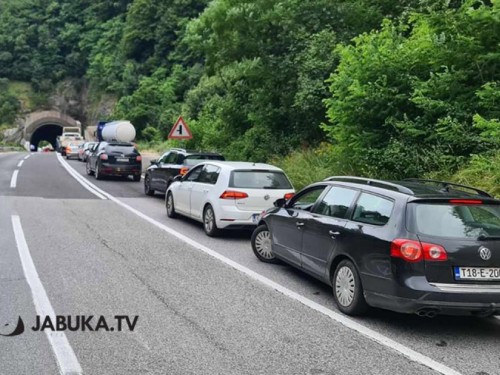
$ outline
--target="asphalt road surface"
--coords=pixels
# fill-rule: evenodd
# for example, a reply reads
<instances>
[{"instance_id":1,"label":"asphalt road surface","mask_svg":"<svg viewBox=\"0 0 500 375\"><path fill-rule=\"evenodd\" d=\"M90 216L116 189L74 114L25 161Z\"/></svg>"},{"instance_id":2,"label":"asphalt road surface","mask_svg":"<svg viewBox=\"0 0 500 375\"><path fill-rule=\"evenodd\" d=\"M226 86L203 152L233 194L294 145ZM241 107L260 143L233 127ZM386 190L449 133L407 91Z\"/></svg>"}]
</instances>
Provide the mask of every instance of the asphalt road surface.
<instances>
[{"instance_id":1,"label":"asphalt road surface","mask_svg":"<svg viewBox=\"0 0 500 375\"><path fill-rule=\"evenodd\" d=\"M167 219L163 196L145 197L142 183L118 179L99 181L85 175L85 165L77 161L65 162L54 154L34 154L10 153L0 155L0 335L12 334L21 316L25 326L24 333L14 336L0 336L0 374L316 374L500 374L500 319L438 317L433 319L397 314L379 310L364 318L348 318L338 313L329 287L286 265L270 265L259 262L251 251L248 232L231 232L218 239L206 238L200 224L187 219ZM102 315L110 326L116 327L114 316L138 317L134 329L86 331L32 331L37 316L94 316L94 323Z\"/></svg>"}]
</instances>

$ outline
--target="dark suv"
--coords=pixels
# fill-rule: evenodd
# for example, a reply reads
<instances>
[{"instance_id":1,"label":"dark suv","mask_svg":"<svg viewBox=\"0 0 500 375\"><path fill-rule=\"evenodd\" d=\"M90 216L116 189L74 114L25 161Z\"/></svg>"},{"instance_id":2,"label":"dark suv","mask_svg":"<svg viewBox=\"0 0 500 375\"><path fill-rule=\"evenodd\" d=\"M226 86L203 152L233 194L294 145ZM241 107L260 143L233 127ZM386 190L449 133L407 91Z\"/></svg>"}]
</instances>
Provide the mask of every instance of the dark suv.
<instances>
[{"instance_id":1,"label":"dark suv","mask_svg":"<svg viewBox=\"0 0 500 375\"><path fill-rule=\"evenodd\" d=\"M281 199L275 202L275 207L264 212L252 237L252 245L255 255L263 262L275 262L279 259L306 272L332 286L334 298L340 310L346 314L357 315L364 313L369 306L432 317L438 314L487 316L500 314L500 202L484 191L473 188L441 181L411 179L398 182L390 182L354 177L332 177L322 182L312 184L287 201Z\"/></svg>"},{"instance_id":2,"label":"dark suv","mask_svg":"<svg viewBox=\"0 0 500 375\"><path fill-rule=\"evenodd\" d=\"M93 150L88 157L87 161L86 170L88 175L94 174L98 180L108 176L120 176L124 177L133 176L133 180L137 182L141 181L142 158L133 143L123 142L100 142Z\"/></svg>"},{"instance_id":3,"label":"dark suv","mask_svg":"<svg viewBox=\"0 0 500 375\"><path fill-rule=\"evenodd\" d=\"M209 160L218 160L223 161L226 159L221 155L215 152L193 151L177 148L173 148L163 154L159 160L152 160L145 174L144 184L145 194L150 196L154 195L156 191L164 194L172 182L175 176L186 174L190 168L201 162Z\"/></svg>"}]
</instances>

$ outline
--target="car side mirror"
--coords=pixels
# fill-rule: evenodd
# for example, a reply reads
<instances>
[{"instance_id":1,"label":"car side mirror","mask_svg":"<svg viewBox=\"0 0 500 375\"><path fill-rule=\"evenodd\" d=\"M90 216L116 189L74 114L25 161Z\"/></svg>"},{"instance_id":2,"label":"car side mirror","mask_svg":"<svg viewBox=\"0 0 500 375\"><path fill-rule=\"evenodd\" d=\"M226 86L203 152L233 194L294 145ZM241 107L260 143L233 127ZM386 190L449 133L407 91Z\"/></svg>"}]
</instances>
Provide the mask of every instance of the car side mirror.
<instances>
[{"instance_id":1,"label":"car side mirror","mask_svg":"<svg viewBox=\"0 0 500 375\"><path fill-rule=\"evenodd\" d=\"M274 206L280 208L281 208L285 207L286 203L286 200L284 198L280 198L278 199L274 202Z\"/></svg>"},{"instance_id":2,"label":"car side mirror","mask_svg":"<svg viewBox=\"0 0 500 375\"><path fill-rule=\"evenodd\" d=\"M150 164L153 165L158 164L158 163L157 159L152 159L151 161L150 159Z\"/></svg>"},{"instance_id":3,"label":"car side mirror","mask_svg":"<svg viewBox=\"0 0 500 375\"><path fill-rule=\"evenodd\" d=\"M176 182L182 182L183 178L183 176L182 175L178 175L174 177L173 181Z\"/></svg>"}]
</instances>

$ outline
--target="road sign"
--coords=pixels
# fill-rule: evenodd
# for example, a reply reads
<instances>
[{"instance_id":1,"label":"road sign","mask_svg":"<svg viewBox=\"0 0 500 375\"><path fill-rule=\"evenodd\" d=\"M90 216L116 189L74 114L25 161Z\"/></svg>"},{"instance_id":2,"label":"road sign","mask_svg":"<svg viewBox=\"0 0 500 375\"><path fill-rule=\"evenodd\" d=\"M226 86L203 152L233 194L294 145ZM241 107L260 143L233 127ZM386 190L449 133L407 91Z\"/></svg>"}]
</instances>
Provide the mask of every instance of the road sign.
<instances>
[{"instance_id":1,"label":"road sign","mask_svg":"<svg viewBox=\"0 0 500 375\"><path fill-rule=\"evenodd\" d=\"M169 134L168 139L192 139L193 137L190 130L186 124L182 117L179 117L176 122Z\"/></svg>"}]
</instances>

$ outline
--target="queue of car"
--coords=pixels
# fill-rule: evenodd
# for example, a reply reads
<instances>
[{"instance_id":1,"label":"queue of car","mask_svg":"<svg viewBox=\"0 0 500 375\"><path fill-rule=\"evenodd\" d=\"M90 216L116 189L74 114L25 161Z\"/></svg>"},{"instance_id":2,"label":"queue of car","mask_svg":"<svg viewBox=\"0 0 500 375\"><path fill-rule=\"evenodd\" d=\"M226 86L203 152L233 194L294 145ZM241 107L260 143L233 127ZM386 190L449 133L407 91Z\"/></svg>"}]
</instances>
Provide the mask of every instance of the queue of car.
<instances>
[{"instance_id":1,"label":"queue of car","mask_svg":"<svg viewBox=\"0 0 500 375\"><path fill-rule=\"evenodd\" d=\"M144 192L150 197L157 192L165 194L166 213L169 218L184 216L201 222L207 236L216 236L226 229L253 228L251 246L256 257L264 263L285 262L333 287L333 298L341 312L350 315L362 315L372 307L429 317L439 314L487 316L500 315L500 201L485 192L475 188L441 181L412 179L394 182L347 176L333 177L313 184L296 193L283 170L268 164L245 162L228 162L218 153L171 149L152 162L144 175ZM90 146L86 172L100 178L106 175L133 175L136 182L140 180L140 155L132 144L101 142L98 147Z\"/></svg>"}]
</instances>

